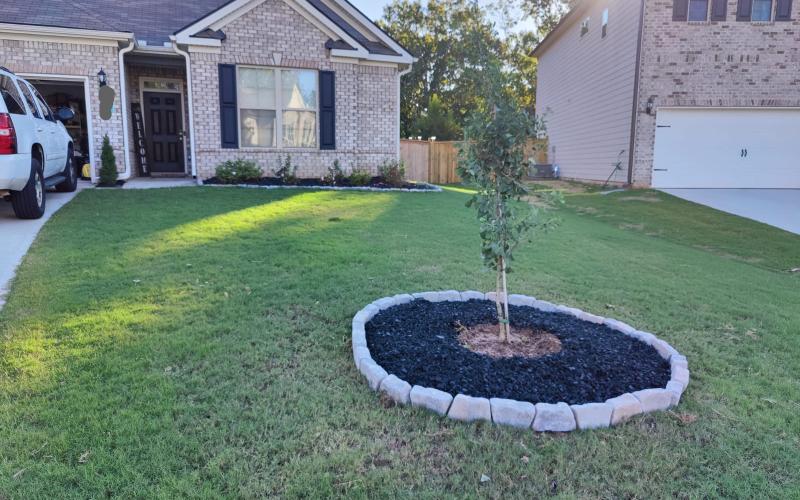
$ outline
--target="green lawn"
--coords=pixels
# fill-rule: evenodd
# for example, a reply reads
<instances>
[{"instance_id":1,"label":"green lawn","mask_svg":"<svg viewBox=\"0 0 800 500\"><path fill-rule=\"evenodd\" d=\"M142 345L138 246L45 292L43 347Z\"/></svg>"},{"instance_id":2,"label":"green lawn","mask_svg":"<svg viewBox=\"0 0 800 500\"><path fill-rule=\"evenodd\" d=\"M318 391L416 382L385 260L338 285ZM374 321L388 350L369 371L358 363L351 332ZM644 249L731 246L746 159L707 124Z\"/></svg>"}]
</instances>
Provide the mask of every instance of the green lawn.
<instances>
[{"instance_id":1,"label":"green lawn","mask_svg":"<svg viewBox=\"0 0 800 500\"><path fill-rule=\"evenodd\" d=\"M800 497L800 274L787 271L800 265L800 237L651 192L572 195L561 213L563 225L539 244L521 249L511 289L617 318L658 334L688 356L693 379L683 401L676 411L640 417L617 429L549 436L494 426L458 424L412 408L385 408L353 367L349 342L351 316L366 303L389 294L434 289L490 289L494 277L480 268L476 223L461 191L438 194L363 193L189 188L147 191L91 190L83 193L49 222L23 264L0 320L0 498L201 497L537 497Z\"/></svg>"}]
</instances>

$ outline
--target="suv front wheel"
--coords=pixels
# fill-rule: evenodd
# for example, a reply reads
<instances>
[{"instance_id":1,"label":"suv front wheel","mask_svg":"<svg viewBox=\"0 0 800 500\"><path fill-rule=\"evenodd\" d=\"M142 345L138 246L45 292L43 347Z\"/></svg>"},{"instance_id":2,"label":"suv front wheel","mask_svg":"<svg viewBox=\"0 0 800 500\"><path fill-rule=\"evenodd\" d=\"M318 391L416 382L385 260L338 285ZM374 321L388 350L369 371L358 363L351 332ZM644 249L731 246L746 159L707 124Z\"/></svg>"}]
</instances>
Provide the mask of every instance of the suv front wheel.
<instances>
[{"instance_id":1,"label":"suv front wheel","mask_svg":"<svg viewBox=\"0 0 800 500\"><path fill-rule=\"evenodd\" d=\"M44 215L46 202L46 190L41 162L38 158L33 157L31 163L31 173L28 182L21 191L11 191L11 198L13 209L17 217L21 219L39 219Z\"/></svg>"}]
</instances>

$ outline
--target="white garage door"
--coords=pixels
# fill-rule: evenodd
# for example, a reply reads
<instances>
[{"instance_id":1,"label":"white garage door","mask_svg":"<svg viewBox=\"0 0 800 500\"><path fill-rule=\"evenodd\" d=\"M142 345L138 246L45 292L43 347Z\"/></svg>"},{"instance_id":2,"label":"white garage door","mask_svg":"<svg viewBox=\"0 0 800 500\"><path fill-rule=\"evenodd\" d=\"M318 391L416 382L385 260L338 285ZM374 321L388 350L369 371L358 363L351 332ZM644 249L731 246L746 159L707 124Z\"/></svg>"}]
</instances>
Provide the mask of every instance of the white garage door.
<instances>
[{"instance_id":1,"label":"white garage door","mask_svg":"<svg viewBox=\"0 0 800 500\"><path fill-rule=\"evenodd\" d=\"M800 108L761 109L723 108L718 109L698 108L660 108L657 113L657 125L654 155L653 188L800 188Z\"/></svg>"}]
</instances>

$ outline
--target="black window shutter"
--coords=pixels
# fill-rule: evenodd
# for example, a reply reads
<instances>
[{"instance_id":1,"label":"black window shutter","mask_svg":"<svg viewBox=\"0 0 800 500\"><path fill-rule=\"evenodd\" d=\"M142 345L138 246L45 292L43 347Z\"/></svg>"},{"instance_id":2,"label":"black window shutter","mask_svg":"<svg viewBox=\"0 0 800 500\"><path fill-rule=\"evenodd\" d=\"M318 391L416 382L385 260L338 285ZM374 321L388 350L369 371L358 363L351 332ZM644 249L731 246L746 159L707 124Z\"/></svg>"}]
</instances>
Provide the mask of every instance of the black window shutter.
<instances>
[{"instance_id":1,"label":"black window shutter","mask_svg":"<svg viewBox=\"0 0 800 500\"><path fill-rule=\"evenodd\" d=\"M687 21L688 17L688 0L673 0L673 21Z\"/></svg>"},{"instance_id":2,"label":"black window shutter","mask_svg":"<svg viewBox=\"0 0 800 500\"><path fill-rule=\"evenodd\" d=\"M791 21L792 0L777 0L776 14L775 19L777 21Z\"/></svg>"},{"instance_id":3,"label":"black window shutter","mask_svg":"<svg viewBox=\"0 0 800 500\"><path fill-rule=\"evenodd\" d=\"M711 21L725 21L727 16L727 0L712 0L711 13Z\"/></svg>"},{"instance_id":4,"label":"black window shutter","mask_svg":"<svg viewBox=\"0 0 800 500\"><path fill-rule=\"evenodd\" d=\"M736 21L751 21L752 4L752 0L739 0L738 3Z\"/></svg>"},{"instance_id":5,"label":"black window shutter","mask_svg":"<svg viewBox=\"0 0 800 500\"><path fill-rule=\"evenodd\" d=\"M336 129L335 124L336 120L335 87L335 72L331 71L321 71L319 75L320 108L319 112L320 120L320 150L336 150Z\"/></svg>"},{"instance_id":6,"label":"black window shutter","mask_svg":"<svg viewBox=\"0 0 800 500\"><path fill-rule=\"evenodd\" d=\"M231 149L238 149L238 131L236 69L235 65L223 64L219 64L220 118L222 148Z\"/></svg>"}]
</instances>

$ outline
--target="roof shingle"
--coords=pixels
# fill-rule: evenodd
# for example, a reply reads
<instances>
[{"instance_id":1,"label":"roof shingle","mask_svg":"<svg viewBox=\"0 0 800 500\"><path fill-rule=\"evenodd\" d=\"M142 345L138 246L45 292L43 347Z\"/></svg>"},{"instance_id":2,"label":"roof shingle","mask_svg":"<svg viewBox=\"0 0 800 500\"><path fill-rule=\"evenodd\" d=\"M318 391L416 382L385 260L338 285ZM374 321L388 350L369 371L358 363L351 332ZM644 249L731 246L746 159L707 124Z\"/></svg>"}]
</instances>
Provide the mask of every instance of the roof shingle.
<instances>
[{"instance_id":1,"label":"roof shingle","mask_svg":"<svg viewBox=\"0 0 800 500\"><path fill-rule=\"evenodd\" d=\"M69 2L62 0L3 0L3 5L0 9L0 22L8 23L110 31L133 32L138 41L146 41L148 45L162 45L169 42L170 35L203 18L227 4L232 0L85 0ZM320 0L307 0L310 4L373 54L399 55L381 42L371 41L328 6Z\"/></svg>"}]
</instances>

